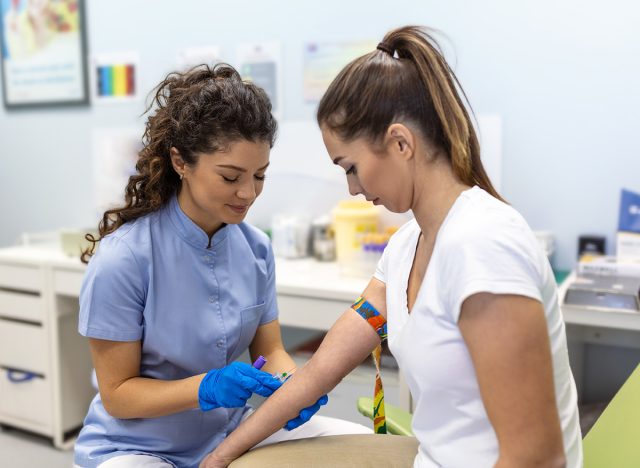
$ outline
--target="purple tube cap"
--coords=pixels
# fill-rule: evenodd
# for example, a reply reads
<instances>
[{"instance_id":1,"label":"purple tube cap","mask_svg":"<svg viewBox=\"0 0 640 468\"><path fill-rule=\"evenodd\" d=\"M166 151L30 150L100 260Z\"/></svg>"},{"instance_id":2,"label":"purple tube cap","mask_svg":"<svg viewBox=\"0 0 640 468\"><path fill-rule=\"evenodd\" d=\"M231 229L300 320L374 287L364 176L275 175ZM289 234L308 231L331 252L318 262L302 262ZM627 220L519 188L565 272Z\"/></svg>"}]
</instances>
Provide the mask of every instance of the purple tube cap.
<instances>
[{"instance_id":1,"label":"purple tube cap","mask_svg":"<svg viewBox=\"0 0 640 468\"><path fill-rule=\"evenodd\" d=\"M260 369L262 368L267 361L262 355L260 355L253 364L253 367L259 370Z\"/></svg>"}]
</instances>

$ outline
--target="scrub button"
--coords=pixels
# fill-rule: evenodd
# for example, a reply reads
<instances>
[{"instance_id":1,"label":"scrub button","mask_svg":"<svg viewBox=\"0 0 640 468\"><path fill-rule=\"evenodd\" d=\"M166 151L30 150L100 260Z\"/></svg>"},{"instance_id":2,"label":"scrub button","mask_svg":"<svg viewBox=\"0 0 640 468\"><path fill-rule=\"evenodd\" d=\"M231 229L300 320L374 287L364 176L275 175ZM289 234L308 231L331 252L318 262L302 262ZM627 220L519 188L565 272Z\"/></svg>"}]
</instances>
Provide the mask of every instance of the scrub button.
<instances>
[{"instance_id":1,"label":"scrub button","mask_svg":"<svg viewBox=\"0 0 640 468\"><path fill-rule=\"evenodd\" d=\"M224 345L224 341L222 340L218 340L217 345L218 348L222 348Z\"/></svg>"}]
</instances>

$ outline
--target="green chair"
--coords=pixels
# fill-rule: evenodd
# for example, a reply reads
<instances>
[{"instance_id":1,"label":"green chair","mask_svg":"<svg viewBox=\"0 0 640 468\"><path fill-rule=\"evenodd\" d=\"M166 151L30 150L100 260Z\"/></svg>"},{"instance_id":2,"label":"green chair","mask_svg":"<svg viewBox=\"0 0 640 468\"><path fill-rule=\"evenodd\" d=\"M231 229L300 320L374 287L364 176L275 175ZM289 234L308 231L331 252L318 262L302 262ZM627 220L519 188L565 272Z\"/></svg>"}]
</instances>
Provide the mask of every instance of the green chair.
<instances>
[{"instance_id":1,"label":"green chair","mask_svg":"<svg viewBox=\"0 0 640 468\"><path fill-rule=\"evenodd\" d=\"M632 373L597 420L583 440L584 460L584 468L606 468L610 467L621 468L636 468L640 466L640 364Z\"/></svg>"},{"instance_id":2,"label":"green chair","mask_svg":"<svg viewBox=\"0 0 640 468\"><path fill-rule=\"evenodd\" d=\"M385 403L385 411L387 430L389 434L409 436L414 436L411 428L412 414L396 406ZM359 412L366 417L373 419L373 399L366 397L360 397L357 403L357 407Z\"/></svg>"},{"instance_id":3,"label":"green chair","mask_svg":"<svg viewBox=\"0 0 640 468\"><path fill-rule=\"evenodd\" d=\"M584 460L584 468L636 468L640 466L640 364L632 373L600 416L583 440ZM394 405L386 404L385 408L387 421L387 429L390 434L412 436L411 426L412 414ZM373 402L371 398L361 397L357 402L358 412L371 419L373 415Z\"/></svg>"}]
</instances>

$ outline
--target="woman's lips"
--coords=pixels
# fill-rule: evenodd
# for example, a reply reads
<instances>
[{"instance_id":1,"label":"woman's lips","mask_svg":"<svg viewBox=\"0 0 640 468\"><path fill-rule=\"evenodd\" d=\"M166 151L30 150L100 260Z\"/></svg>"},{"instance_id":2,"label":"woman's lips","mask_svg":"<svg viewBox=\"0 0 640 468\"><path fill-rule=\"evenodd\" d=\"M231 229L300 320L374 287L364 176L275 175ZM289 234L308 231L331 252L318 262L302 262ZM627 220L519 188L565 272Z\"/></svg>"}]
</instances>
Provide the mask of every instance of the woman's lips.
<instances>
[{"instance_id":1,"label":"woman's lips","mask_svg":"<svg viewBox=\"0 0 640 468\"><path fill-rule=\"evenodd\" d=\"M248 205L227 205L230 209L236 213L241 214L246 212L248 208Z\"/></svg>"}]
</instances>

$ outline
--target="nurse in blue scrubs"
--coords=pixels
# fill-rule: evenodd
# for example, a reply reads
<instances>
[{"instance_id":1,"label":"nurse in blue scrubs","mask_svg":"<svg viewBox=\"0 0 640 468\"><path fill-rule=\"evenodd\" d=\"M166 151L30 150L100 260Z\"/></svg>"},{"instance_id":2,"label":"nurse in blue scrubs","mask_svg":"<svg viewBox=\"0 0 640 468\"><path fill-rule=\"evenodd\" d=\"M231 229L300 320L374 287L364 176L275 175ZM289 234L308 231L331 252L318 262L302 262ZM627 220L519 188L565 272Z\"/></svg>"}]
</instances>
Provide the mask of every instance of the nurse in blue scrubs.
<instances>
[{"instance_id":1,"label":"nurse in blue scrubs","mask_svg":"<svg viewBox=\"0 0 640 468\"><path fill-rule=\"evenodd\" d=\"M268 397L281 386L271 373L292 371L296 365L282 345L277 310L273 253L267 235L242 221L262 190L277 127L265 92L253 84L243 82L233 67L219 65L213 68L201 66L184 73L172 73L156 88L154 112L149 116L136 168L127 185L124 205L105 212L99 227L99 248L84 253L84 261L90 259L80 295L80 333L88 338L100 391L92 402L75 447L75 464L80 467L194 467L252 412L246 403L253 393ZM308 408L266 443L309 436L372 432L364 426L318 416L303 426L326 400L326 396ZM262 354L268 363L261 371L235 360L248 348L253 359Z\"/></svg>"}]
</instances>

